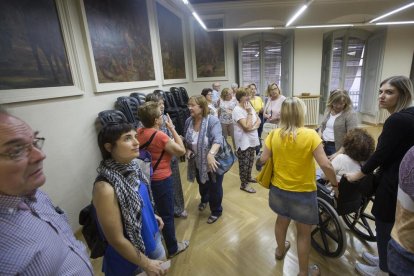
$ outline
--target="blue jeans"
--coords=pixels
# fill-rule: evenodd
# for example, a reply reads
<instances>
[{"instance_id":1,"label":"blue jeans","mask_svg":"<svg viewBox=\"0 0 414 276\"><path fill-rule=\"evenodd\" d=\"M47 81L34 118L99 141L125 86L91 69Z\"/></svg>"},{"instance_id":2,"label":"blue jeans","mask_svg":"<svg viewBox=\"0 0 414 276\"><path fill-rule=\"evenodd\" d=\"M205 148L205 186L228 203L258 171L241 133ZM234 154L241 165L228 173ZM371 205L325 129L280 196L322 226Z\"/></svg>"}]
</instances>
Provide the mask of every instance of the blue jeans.
<instances>
[{"instance_id":1,"label":"blue jeans","mask_svg":"<svg viewBox=\"0 0 414 276\"><path fill-rule=\"evenodd\" d=\"M412 275L414 268L414 254L407 251L393 239L391 239L388 244L388 267L390 271L396 275Z\"/></svg>"},{"instance_id":2,"label":"blue jeans","mask_svg":"<svg viewBox=\"0 0 414 276\"><path fill-rule=\"evenodd\" d=\"M155 204L156 210L159 215L163 220L164 224L162 231L169 256L173 254L178 250L177 241L175 234L174 215L174 207L173 184L172 178L171 176L163 180L157 181L151 181L151 187Z\"/></svg>"},{"instance_id":3,"label":"blue jeans","mask_svg":"<svg viewBox=\"0 0 414 276\"><path fill-rule=\"evenodd\" d=\"M324 144L324 150L326 155L329 156L335 153L336 151L335 145L333 144Z\"/></svg>"},{"instance_id":4,"label":"blue jeans","mask_svg":"<svg viewBox=\"0 0 414 276\"><path fill-rule=\"evenodd\" d=\"M165 250L162 243L161 239L161 235L162 234L158 233L156 239L156 247L152 252L148 254L148 258L152 259L153 260L166 260L166 255ZM144 271L139 266L136 271L134 272L135 274L133 275L136 275Z\"/></svg>"},{"instance_id":5,"label":"blue jeans","mask_svg":"<svg viewBox=\"0 0 414 276\"><path fill-rule=\"evenodd\" d=\"M381 222L376 217L375 226L376 224L377 246L379 258L379 266L382 271L386 272L390 271L388 270L387 259L387 252L388 242L389 242L391 238L390 234L393 227L394 223Z\"/></svg>"},{"instance_id":6,"label":"blue jeans","mask_svg":"<svg viewBox=\"0 0 414 276\"><path fill-rule=\"evenodd\" d=\"M211 215L216 216L221 216L223 208L222 209L223 189L222 184L224 175L219 175L215 173L208 173L208 180L204 184L200 182L199 176L199 172L197 169L196 174L196 179L199 186L199 192L201 196L201 203L209 203L211 212ZM215 175L215 181L213 180Z\"/></svg>"}]
</instances>

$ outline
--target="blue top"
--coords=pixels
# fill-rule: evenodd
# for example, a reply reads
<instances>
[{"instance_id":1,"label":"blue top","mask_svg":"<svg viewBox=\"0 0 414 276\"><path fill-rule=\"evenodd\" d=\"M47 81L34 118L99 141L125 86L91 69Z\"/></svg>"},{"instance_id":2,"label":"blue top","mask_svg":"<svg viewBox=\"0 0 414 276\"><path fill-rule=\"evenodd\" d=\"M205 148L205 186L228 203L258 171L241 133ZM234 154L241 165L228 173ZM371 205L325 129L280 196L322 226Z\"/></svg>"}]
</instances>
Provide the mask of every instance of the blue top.
<instances>
[{"instance_id":1,"label":"blue top","mask_svg":"<svg viewBox=\"0 0 414 276\"><path fill-rule=\"evenodd\" d=\"M143 201L143 206L141 211L142 221L142 226L141 233L145 246L146 250L145 254L147 255L156 249L156 236L158 232L158 225L154 215L154 212L149 195L148 186L142 182L139 186L139 191L137 191L141 197ZM104 256L102 270L106 276L111 275L135 275L135 272L138 268L138 266L130 262L122 257L112 246L108 244Z\"/></svg>"}]
</instances>

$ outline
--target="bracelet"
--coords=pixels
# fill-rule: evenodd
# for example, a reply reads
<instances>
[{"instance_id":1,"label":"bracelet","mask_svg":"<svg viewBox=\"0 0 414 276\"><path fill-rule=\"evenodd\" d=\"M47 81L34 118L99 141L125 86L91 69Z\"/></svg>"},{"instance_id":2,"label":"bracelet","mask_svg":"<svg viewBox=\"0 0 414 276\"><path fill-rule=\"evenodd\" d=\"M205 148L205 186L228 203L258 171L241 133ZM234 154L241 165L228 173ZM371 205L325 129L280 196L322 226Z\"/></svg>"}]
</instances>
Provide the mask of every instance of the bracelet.
<instances>
[{"instance_id":1,"label":"bracelet","mask_svg":"<svg viewBox=\"0 0 414 276\"><path fill-rule=\"evenodd\" d=\"M213 151L209 151L209 154L213 155L214 157L216 153Z\"/></svg>"}]
</instances>

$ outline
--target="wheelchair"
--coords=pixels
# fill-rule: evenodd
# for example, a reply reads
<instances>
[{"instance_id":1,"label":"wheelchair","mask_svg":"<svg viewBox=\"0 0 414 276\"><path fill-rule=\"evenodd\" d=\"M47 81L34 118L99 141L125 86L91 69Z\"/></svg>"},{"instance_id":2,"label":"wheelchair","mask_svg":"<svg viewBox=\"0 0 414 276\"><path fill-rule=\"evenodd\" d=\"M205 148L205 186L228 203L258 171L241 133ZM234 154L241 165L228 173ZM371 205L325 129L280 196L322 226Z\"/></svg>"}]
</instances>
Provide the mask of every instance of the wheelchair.
<instances>
[{"instance_id":1,"label":"wheelchair","mask_svg":"<svg viewBox=\"0 0 414 276\"><path fill-rule=\"evenodd\" d=\"M343 221L350 230L360 238L367 241L376 241L375 223L375 219L369 212L375 197L367 197L362 195L358 190L358 186L359 182L352 183L347 181L346 177L342 177L339 183L339 196L336 198L331 188L321 181L317 181L317 195L319 215L319 224L311 231L311 243L313 248L319 253L324 256L335 258L342 256L346 248L347 244L346 231ZM341 216L342 220L338 217Z\"/></svg>"}]
</instances>

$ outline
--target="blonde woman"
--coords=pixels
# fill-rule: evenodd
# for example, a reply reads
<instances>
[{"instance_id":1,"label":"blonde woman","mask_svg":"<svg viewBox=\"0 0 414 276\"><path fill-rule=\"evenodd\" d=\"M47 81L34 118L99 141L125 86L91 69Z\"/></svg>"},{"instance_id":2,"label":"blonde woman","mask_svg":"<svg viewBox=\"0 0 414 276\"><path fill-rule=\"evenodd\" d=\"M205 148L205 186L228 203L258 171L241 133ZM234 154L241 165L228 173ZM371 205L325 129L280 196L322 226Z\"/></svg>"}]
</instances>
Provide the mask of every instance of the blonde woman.
<instances>
[{"instance_id":1,"label":"blonde woman","mask_svg":"<svg viewBox=\"0 0 414 276\"><path fill-rule=\"evenodd\" d=\"M234 140L233 129L232 112L235 107L237 103L236 101L232 100L233 94L232 96L232 91L228 88L224 88L221 93L220 97L221 99L219 105L218 113L220 122L222 127L223 135L223 137L227 139L228 136L231 136L233 145L233 148L235 148L235 142Z\"/></svg>"},{"instance_id":2,"label":"blonde woman","mask_svg":"<svg viewBox=\"0 0 414 276\"><path fill-rule=\"evenodd\" d=\"M260 119L261 123L257 131L258 132L259 142L260 143L258 147L256 147L256 154L258 154L259 153L262 146L261 137L263 129L263 125L264 123L263 118L264 104L262 99L259 94L258 96L257 93L257 88L255 83L252 83L247 87L251 89L250 102L256 113Z\"/></svg>"},{"instance_id":3,"label":"blonde woman","mask_svg":"<svg viewBox=\"0 0 414 276\"><path fill-rule=\"evenodd\" d=\"M280 114L281 106L283 102L286 98L285 96L281 95L281 91L279 87L276 83L269 84L266 92L266 96L269 97L269 98L265 106L264 111L263 118L264 116L265 123L269 123L277 125L279 123L280 119Z\"/></svg>"},{"instance_id":4,"label":"blonde woman","mask_svg":"<svg viewBox=\"0 0 414 276\"><path fill-rule=\"evenodd\" d=\"M319 129L319 134L323 140L324 150L330 160L332 160L339 154L344 152L343 145L344 138L348 131L357 127L357 116L352 107L352 102L347 91L343 90L337 89L330 92L330 93L324 118Z\"/></svg>"},{"instance_id":5,"label":"blonde woman","mask_svg":"<svg viewBox=\"0 0 414 276\"><path fill-rule=\"evenodd\" d=\"M305 105L301 100L295 97L289 97L282 103L280 117L280 128L275 130L272 136L268 136L265 142L263 154L258 162L262 164L269 158L273 159L274 166L269 195L269 204L272 210L278 215L275 224L275 234L277 245L275 256L276 260L282 260L290 247L290 242L286 240L287 231L291 220L295 221L297 232L297 246L299 265L299 276L310 275L320 275L320 271L317 265L308 266L312 226L319 223L314 158L333 186L338 186L334 170L323 150L322 141L315 131L304 127L304 121Z\"/></svg>"}]
</instances>

